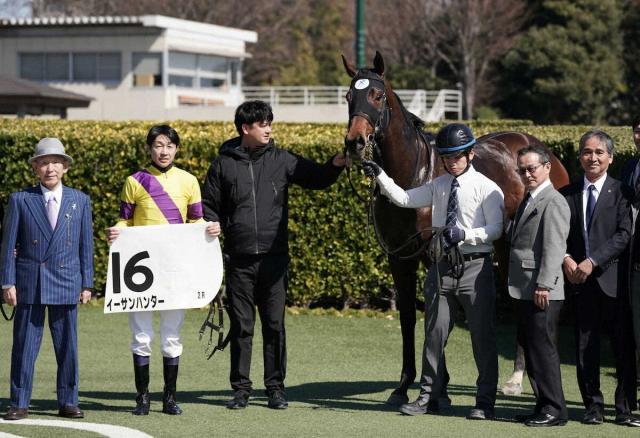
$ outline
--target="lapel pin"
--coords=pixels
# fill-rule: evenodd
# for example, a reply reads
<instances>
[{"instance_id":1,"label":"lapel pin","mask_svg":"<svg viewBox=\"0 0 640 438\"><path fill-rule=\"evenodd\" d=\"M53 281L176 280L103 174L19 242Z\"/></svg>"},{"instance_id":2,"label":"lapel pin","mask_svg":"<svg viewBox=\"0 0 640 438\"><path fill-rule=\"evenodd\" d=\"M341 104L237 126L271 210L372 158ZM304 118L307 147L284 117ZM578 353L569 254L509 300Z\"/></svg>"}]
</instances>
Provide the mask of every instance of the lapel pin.
<instances>
[{"instance_id":1,"label":"lapel pin","mask_svg":"<svg viewBox=\"0 0 640 438\"><path fill-rule=\"evenodd\" d=\"M74 202L72 205L72 209L75 210L76 209L76 205Z\"/></svg>"}]
</instances>

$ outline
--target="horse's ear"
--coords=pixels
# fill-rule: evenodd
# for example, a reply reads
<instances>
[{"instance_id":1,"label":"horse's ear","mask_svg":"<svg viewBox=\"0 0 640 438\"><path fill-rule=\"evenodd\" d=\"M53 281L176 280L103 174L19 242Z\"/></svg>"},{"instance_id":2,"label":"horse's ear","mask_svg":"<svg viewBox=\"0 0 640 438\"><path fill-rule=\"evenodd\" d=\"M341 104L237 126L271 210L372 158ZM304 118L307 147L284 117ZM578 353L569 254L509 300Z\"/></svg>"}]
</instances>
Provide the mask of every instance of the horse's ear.
<instances>
[{"instance_id":1,"label":"horse's ear","mask_svg":"<svg viewBox=\"0 0 640 438\"><path fill-rule=\"evenodd\" d=\"M348 62L344 55L342 53L342 58L343 64L347 73L350 77L354 77L356 73L356 70L354 66Z\"/></svg>"},{"instance_id":2,"label":"horse's ear","mask_svg":"<svg viewBox=\"0 0 640 438\"><path fill-rule=\"evenodd\" d=\"M384 61L382 56L379 51L376 51L376 54L373 61L374 65L373 71L377 74L381 76L384 76Z\"/></svg>"}]
</instances>

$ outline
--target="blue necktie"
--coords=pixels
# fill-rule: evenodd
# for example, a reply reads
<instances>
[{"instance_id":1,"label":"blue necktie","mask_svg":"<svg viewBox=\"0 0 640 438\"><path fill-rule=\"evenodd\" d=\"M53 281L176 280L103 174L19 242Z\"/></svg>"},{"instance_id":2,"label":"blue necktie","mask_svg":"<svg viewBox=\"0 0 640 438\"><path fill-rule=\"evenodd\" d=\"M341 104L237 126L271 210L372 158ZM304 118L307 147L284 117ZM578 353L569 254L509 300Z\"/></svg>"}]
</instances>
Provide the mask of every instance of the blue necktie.
<instances>
[{"instance_id":1,"label":"blue necktie","mask_svg":"<svg viewBox=\"0 0 640 438\"><path fill-rule=\"evenodd\" d=\"M596 202L594 193L595 187L592 183L588 188L589 193L588 194L587 204L586 209L586 228L588 232L591 225L593 213L595 208Z\"/></svg>"},{"instance_id":2,"label":"blue necktie","mask_svg":"<svg viewBox=\"0 0 640 438\"><path fill-rule=\"evenodd\" d=\"M590 185L588 188L587 202L586 209L586 229L584 235L586 254L588 258L590 256L589 237L589 231L592 219L593 212L595 208L596 201L594 193L595 187L594 185Z\"/></svg>"},{"instance_id":3,"label":"blue necktie","mask_svg":"<svg viewBox=\"0 0 640 438\"><path fill-rule=\"evenodd\" d=\"M451 184L451 189L448 201L447 208L447 212L445 225L448 227L452 227L456 225L457 214L458 208L458 200L457 193L459 185L458 181L454 178Z\"/></svg>"}]
</instances>

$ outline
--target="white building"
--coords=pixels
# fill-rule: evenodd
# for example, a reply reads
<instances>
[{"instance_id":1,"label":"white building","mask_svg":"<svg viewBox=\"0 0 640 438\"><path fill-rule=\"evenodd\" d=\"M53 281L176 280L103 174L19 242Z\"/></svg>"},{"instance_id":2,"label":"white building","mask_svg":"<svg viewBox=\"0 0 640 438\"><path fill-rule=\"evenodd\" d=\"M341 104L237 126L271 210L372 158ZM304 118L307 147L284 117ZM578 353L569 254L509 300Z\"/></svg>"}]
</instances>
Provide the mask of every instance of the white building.
<instances>
[{"instance_id":1,"label":"white building","mask_svg":"<svg viewBox=\"0 0 640 438\"><path fill-rule=\"evenodd\" d=\"M0 19L0 75L42 82L54 87L93 97L94 101L85 109L68 109L69 119L96 119L119 120L142 119L217 119L232 120L235 107L242 102L242 63L249 55L246 50L246 44L258 41L256 32L155 15L111 17L78 17L7 19Z\"/></svg>"}]
</instances>

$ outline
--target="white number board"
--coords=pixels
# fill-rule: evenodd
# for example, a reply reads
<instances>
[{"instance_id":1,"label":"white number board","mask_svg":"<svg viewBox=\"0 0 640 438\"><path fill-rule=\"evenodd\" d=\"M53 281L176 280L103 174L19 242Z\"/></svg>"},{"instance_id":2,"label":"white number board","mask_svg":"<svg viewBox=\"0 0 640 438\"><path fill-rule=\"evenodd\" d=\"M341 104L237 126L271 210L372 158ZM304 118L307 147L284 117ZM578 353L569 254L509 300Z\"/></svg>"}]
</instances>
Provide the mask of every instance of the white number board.
<instances>
[{"instance_id":1,"label":"white number board","mask_svg":"<svg viewBox=\"0 0 640 438\"><path fill-rule=\"evenodd\" d=\"M206 235L206 223L140 226L122 228L120 235L113 243L110 248L104 312L109 313L180 309L203 307L215 298L221 286L223 273L223 263L219 240Z\"/></svg>"}]
</instances>

